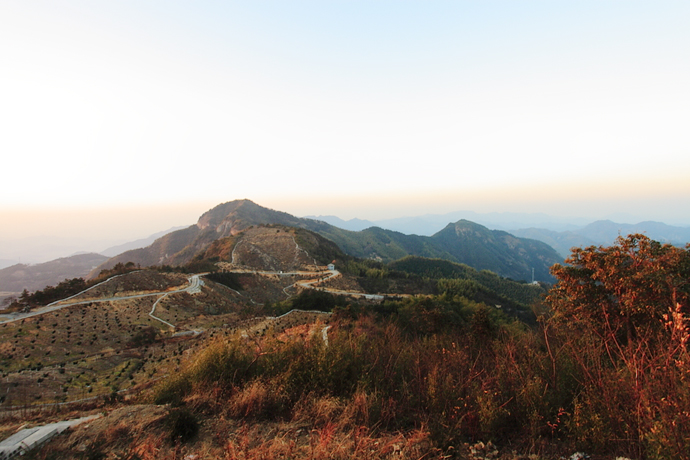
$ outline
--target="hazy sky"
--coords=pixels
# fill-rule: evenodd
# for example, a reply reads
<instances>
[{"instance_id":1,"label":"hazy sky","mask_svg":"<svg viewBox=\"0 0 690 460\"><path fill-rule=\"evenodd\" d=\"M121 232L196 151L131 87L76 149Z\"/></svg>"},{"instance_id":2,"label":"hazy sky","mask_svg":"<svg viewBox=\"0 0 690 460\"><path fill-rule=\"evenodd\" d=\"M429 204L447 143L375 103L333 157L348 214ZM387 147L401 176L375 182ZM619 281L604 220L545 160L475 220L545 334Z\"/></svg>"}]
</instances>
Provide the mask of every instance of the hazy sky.
<instances>
[{"instance_id":1,"label":"hazy sky","mask_svg":"<svg viewBox=\"0 0 690 460\"><path fill-rule=\"evenodd\" d=\"M218 203L241 198L298 215L325 214L373 219L459 210L541 212L599 217L626 211L642 218L690 224L690 1L243 1L5 1L0 2L0 150L3 176L0 180L0 237L31 236L70 227L100 224L105 236L113 224L121 238L140 237L171 226L194 223L199 214Z\"/></svg>"}]
</instances>

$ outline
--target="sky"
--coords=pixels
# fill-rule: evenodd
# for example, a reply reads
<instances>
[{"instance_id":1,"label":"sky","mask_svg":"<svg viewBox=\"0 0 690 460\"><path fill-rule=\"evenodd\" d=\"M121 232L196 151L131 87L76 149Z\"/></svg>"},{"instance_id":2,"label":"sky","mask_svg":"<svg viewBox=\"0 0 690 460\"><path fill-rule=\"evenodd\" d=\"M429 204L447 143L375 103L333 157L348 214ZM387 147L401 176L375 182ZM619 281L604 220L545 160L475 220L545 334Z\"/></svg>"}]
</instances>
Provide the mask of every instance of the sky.
<instances>
[{"instance_id":1,"label":"sky","mask_svg":"<svg viewBox=\"0 0 690 460\"><path fill-rule=\"evenodd\" d=\"M554 215L599 218L622 213L679 225L690 225L690 2L682 1L269 1L48 1L4 0L0 5L0 151L3 176L0 180L0 242L49 236L123 242L175 226L194 224L201 213L220 203L241 198L297 215L329 215L370 220L463 210L482 212L543 212Z\"/></svg>"}]
</instances>

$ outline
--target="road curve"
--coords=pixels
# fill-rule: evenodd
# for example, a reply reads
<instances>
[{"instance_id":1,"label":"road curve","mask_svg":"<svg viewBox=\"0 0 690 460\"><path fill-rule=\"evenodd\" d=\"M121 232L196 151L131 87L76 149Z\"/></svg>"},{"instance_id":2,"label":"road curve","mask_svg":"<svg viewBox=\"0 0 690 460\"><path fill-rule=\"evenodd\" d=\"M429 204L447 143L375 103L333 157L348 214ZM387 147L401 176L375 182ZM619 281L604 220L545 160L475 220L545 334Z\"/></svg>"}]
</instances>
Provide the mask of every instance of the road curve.
<instances>
[{"instance_id":1,"label":"road curve","mask_svg":"<svg viewBox=\"0 0 690 460\"><path fill-rule=\"evenodd\" d=\"M30 317L37 316L71 306L102 302L116 301L155 296L166 296L170 294L182 292L188 292L192 294L200 292L203 281L199 278L208 273L200 273L188 277L189 285L183 288L175 290L125 296L102 298L63 303L84 293L121 275L117 275L109 279L65 299L56 301L27 313L4 315L5 317L9 316L10 318L0 322L0 324L15 322Z\"/></svg>"},{"instance_id":2,"label":"road curve","mask_svg":"<svg viewBox=\"0 0 690 460\"><path fill-rule=\"evenodd\" d=\"M124 296L82 300L71 302L69 301L115 278L123 275L117 275L87 289L67 298L56 301L27 313L0 315L0 319L3 315L7 319L0 321L0 324L15 322L30 317L37 316L71 306L102 302L108 302L147 297L161 296L154 304L149 316L173 328L175 326L155 316L155 308L162 299L171 294L183 292L194 294L199 292L204 283L201 277L209 273L205 272L192 275L188 277L189 286L174 290ZM285 291L293 286L299 286L306 289L313 289L337 295L344 295L360 297L370 300L384 300L386 296L379 294L370 294L358 292L345 291L315 286L341 275L338 270L304 271L299 270L286 272L243 269L237 269L228 271L234 273L287 276L296 275L322 275L326 273L330 273L328 277L305 281L299 281L283 289L289 299L290 295ZM403 293L396 296L408 296Z\"/></svg>"}]
</instances>

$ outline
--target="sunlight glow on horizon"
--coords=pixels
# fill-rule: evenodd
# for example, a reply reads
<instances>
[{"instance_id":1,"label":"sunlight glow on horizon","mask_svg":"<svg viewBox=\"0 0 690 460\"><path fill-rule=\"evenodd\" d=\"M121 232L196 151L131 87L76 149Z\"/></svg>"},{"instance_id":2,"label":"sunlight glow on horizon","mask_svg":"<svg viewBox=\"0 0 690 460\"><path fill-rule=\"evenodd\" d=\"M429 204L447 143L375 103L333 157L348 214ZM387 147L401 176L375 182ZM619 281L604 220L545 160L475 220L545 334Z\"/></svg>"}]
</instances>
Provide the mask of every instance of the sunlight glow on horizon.
<instances>
[{"instance_id":1,"label":"sunlight glow on horizon","mask_svg":"<svg viewBox=\"0 0 690 460\"><path fill-rule=\"evenodd\" d=\"M414 192L369 194L332 191L330 195L318 193L306 195L284 194L281 198L267 193L256 196L231 196L210 200L140 203L128 206L73 206L57 208L31 206L7 208L2 213L3 221L13 223L0 227L0 239L34 237L51 234L65 238L71 236L123 242L144 237L172 227L193 225L203 213L222 203L239 199L249 199L261 206L302 217L312 215L334 215L345 220L356 218L375 221L386 219L466 211L481 213L500 212L544 213L557 217L583 218L592 220L605 219L615 214L628 214L642 220L664 221L668 224L690 226L690 221L683 217L686 210L684 206L690 199L690 183L679 180L645 184L633 193L629 191L634 184L608 183L603 189L601 183L584 180L568 187L555 182L549 186L486 188L482 190L471 188L421 193ZM639 211L639 207L656 209L643 215Z\"/></svg>"},{"instance_id":2,"label":"sunlight glow on horizon","mask_svg":"<svg viewBox=\"0 0 690 460\"><path fill-rule=\"evenodd\" d=\"M342 218L378 219L462 210L534 212L598 217L621 212L690 225L690 85L690 34L687 28L690 6L681 3L609 2L433 3L368 2L205 2L82 2L24 2L11 0L0 5L0 52L5 70L0 76L0 147L4 176L0 183L0 234L21 235L37 225L31 211L52 209L77 221L83 215L98 220L101 233L117 227L120 235L153 233L174 225L193 224L201 213L221 202L247 198L263 206L300 215L334 214Z\"/></svg>"}]
</instances>

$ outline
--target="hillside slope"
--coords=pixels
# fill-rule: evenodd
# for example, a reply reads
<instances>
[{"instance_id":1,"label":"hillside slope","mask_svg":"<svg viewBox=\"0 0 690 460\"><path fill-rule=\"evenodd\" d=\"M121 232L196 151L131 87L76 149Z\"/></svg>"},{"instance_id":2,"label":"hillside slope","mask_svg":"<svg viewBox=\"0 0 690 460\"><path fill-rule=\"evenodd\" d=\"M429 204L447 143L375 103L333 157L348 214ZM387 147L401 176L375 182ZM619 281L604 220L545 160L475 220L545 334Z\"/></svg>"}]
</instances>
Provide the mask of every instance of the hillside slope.
<instances>
[{"instance_id":1,"label":"hillside slope","mask_svg":"<svg viewBox=\"0 0 690 460\"><path fill-rule=\"evenodd\" d=\"M536 280L546 281L552 279L548 269L553 264L561 261L559 254L552 248L543 242L522 238L518 238L504 231L492 230L478 224L463 219L454 224L450 224L444 229L430 238L438 247L442 247L452 255L454 261L463 263L479 270L485 269L493 271L502 276L520 280L531 280L533 268Z\"/></svg>"},{"instance_id":2,"label":"hillside slope","mask_svg":"<svg viewBox=\"0 0 690 460\"><path fill-rule=\"evenodd\" d=\"M283 212L276 211L259 206L247 199L232 201L218 205L202 215L196 224L184 229L172 232L158 239L152 244L144 248L128 251L112 258L92 272L90 276L94 276L102 269L111 268L118 263L125 263L130 261L143 266L158 265L182 265L193 259L195 255L204 250L213 242L219 239L235 235L248 228L255 225L276 224L298 227L304 227L302 220Z\"/></svg>"},{"instance_id":3,"label":"hillside slope","mask_svg":"<svg viewBox=\"0 0 690 460\"><path fill-rule=\"evenodd\" d=\"M346 253L356 257L379 260L386 263L408 256L415 256L442 259L465 264L479 270L486 269L503 276L519 280L531 281L533 267L536 280L550 282L554 281L548 270L551 265L562 261L562 257L551 247L540 241L524 238L518 238L506 232L489 229L481 225L465 220L461 220L456 223L447 224L446 228L430 237L404 234L375 227L356 232L341 229L322 222L312 221L309 226L310 229L325 236L333 241Z\"/></svg>"},{"instance_id":4,"label":"hillside slope","mask_svg":"<svg viewBox=\"0 0 690 460\"><path fill-rule=\"evenodd\" d=\"M202 215L196 225L165 235L146 248L126 252L111 259L93 271L92 275L105 268L110 268L118 263L134 262L143 266L158 265L184 265L206 250L215 241L236 235L252 226L269 225L279 225L310 230L332 241L346 254L357 257L378 260L387 263L409 255L443 259L493 271L498 274L520 280L531 280L531 268L535 269L535 279L542 281L553 281L547 270L552 264L563 260L556 252L545 244L532 240L517 238L505 232L491 231L480 225L465 221L450 224L442 231L431 237L408 235L375 227L356 232L341 229L322 221L299 218L286 213L265 208L246 199L220 204Z\"/></svg>"}]
</instances>

